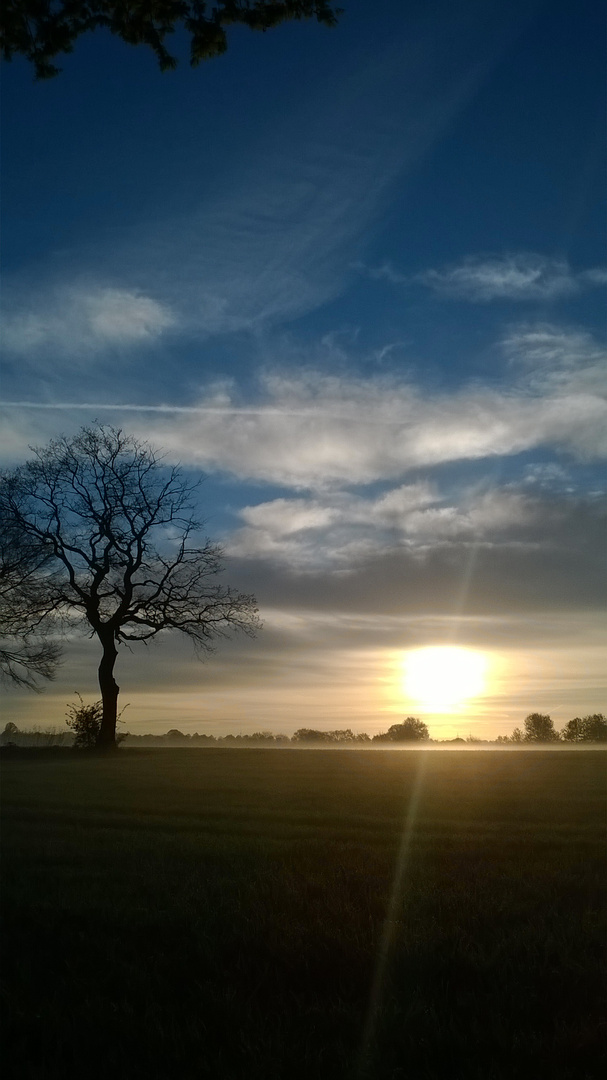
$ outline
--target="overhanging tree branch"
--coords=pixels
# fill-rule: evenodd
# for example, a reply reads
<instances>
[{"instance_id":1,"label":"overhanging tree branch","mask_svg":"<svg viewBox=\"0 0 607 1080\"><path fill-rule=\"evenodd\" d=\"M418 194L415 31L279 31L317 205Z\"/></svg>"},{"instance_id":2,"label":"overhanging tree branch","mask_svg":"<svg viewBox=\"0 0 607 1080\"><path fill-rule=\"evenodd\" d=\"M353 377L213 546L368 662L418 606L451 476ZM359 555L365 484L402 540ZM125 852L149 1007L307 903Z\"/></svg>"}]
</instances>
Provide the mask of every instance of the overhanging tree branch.
<instances>
[{"instance_id":1,"label":"overhanging tree branch","mask_svg":"<svg viewBox=\"0 0 607 1080\"><path fill-rule=\"evenodd\" d=\"M165 38L181 28L189 37L191 67L221 54L227 50L227 28L238 23L263 33L285 21L312 19L328 26L334 26L341 12L332 0L213 0L212 4L200 0L4 0L0 20L0 47L3 58L10 61L14 55L24 55L34 66L37 79L56 76L61 70L52 62L58 55L72 52L77 39L85 33L104 28L130 45L147 45L154 52L161 70L175 69L178 62L165 46Z\"/></svg>"}]
</instances>

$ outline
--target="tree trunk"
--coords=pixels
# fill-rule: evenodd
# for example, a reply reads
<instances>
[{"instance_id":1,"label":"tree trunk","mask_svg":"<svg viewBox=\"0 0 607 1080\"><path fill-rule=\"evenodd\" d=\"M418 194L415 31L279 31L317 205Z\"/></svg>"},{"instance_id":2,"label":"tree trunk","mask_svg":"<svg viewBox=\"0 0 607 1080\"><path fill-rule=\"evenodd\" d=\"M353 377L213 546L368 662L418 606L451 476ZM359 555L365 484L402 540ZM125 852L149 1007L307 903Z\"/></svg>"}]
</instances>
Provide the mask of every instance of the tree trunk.
<instances>
[{"instance_id":1,"label":"tree trunk","mask_svg":"<svg viewBox=\"0 0 607 1080\"><path fill-rule=\"evenodd\" d=\"M116 749L117 702L119 689L113 674L115 662L118 655L113 636L101 639L103 647L103 655L98 670L98 677L101 694L103 710L102 722L97 740L97 749L101 751Z\"/></svg>"}]
</instances>

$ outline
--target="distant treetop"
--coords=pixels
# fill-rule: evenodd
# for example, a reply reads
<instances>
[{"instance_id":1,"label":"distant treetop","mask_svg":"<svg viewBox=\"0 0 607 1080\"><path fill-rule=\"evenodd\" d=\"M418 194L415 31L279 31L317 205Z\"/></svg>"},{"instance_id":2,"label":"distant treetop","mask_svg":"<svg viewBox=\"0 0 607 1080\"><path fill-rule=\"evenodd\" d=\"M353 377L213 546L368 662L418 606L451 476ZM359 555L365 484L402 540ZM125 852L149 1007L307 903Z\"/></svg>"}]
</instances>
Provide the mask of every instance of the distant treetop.
<instances>
[{"instance_id":1,"label":"distant treetop","mask_svg":"<svg viewBox=\"0 0 607 1080\"><path fill-rule=\"evenodd\" d=\"M75 41L86 32L104 27L130 45L147 45L155 53L161 70L176 68L177 60L165 47L165 36L183 28L190 37L190 62L192 67L227 50L226 26L242 24L253 30L265 31L285 21L314 18L328 26L335 25L341 10L335 6L335 0L213 0L212 5L199 0L4 0L0 16L0 53L8 61L15 55L23 55L33 63L37 79L53 77L61 71L53 62L54 57L73 51Z\"/></svg>"},{"instance_id":2,"label":"distant treetop","mask_svg":"<svg viewBox=\"0 0 607 1080\"><path fill-rule=\"evenodd\" d=\"M424 741L429 739L429 732L426 724L418 718L409 716L403 722L391 726L386 733L380 734L373 737L373 741L378 742L403 742Z\"/></svg>"}]
</instances>

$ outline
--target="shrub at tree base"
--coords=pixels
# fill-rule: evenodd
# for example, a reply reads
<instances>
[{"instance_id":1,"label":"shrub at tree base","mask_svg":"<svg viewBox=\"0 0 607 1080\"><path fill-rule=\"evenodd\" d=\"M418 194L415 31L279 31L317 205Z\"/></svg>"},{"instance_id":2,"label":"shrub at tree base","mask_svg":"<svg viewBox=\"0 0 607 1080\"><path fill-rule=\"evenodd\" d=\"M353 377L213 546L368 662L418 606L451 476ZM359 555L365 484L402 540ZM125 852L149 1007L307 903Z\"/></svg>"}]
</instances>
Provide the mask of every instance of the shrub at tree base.
<instances>
[{"instance_id":1,"label":"shrub at tree base","mask_svg":"<svg viewBox=\"0 0 607 1080\"><path fill-rule=\"evenodd\" d=\"M103 716L103 705L101 700L96 701L89 705L85 705L81 695L76 693L80 704L73 703L69 705L66 717L66 724L75 732L74 748L81 750L95 750L97 744ZM128 732L116 735L117 745L127 737Z\"/></svg>"}]
</instances>

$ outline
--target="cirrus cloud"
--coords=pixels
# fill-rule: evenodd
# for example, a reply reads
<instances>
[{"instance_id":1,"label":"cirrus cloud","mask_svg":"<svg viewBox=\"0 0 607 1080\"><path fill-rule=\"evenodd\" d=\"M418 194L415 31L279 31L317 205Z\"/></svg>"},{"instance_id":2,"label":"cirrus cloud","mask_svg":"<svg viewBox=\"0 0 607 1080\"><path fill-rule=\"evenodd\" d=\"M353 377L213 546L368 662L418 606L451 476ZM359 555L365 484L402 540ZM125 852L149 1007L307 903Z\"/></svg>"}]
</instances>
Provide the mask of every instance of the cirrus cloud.
<instances>
[{"instance_id":1,"label":"cirrus cloud","mask_svg":"<svg viewBox=\"0 0 607 1080\"><path fill-rule=\"evenodd\" d=\"M546 300L555 299L576 292L580 286L566 259L551 259L533 254L519 253L500 257L485 258L476 256L468 257L460 264L440 270L430 269L416 276L419 282L444 295L476 302L486 302L497 299L520 300Z\"/></svg>"},{"instance_id":2,"label":"cirrus cloud","mask_svg":"<svg viewBox=\"0 0 607 1080\"><path fill-rule=\"evenodd\" d=\"M504 457L542 446L580 461L598 461L607 455L606 350L587 333L546 324L514 327L500 344L515 377L508 382L464 384L454 391L427 390L418 382L395 375L366 377L307 370L261 372L255 402L242 400L236 383L224 380L206 388L194 406L93 403L37 404L37 408L58 412L63 409L84 420L88 411L112 422L128 414L132 433L163 446L167 454L187 465L250 480L302 490L334 488L395 480L417 470L450 462ZM25 407L26 403L14 403L10 413ZM55 434L56 418L48 427Z\"/></svg>"},{"instance_id":3,"label":"cirrus cloud","mask_svg":"<svg viewBox=\"0 0 607 1080\"><path fill-rule=\"evenodd\" d=\"M405 274L386 261L377 266L367 266L359 261L354 267L374 280L383 280L393 285L422 285L447 298L464 300L475 303L485 303L496 300L521 301L551 301L575 294L584 289L603 286L607 283L607 269L599 267L574 272L566 258L552 258L535 253L519 252L500 255L472 255L455 264L441 268L431 268L416 274Z\"/></svg>"},{"instance_id":4,"label":"cirrus cloud","mask_svg":"<svg viewBox=\"0 0 607 1080\"><path fill-rule=\"evenodd\" d=\"M168 413L155 417L154 436L171 454L192 465L249 479L300 489L363 484L397 478L413 470L449 462L513 455L542 445L588 462L607 456L606 352L588 333L542 324L512 329L501 345L517 376L509 385L470 383L451 393L432 392L399 377L359 377L310 371L262 373L257 405L241 405L236 388L225 383L210 389L198 406L180 413L178 422ZM149 436L150 428L133 417L135 427Z\"/></svg>"},{"instance_id":5,"label":"cirrus cloud","mask_svg":"<svg viewBox=\"0 0 607 1080\"><path fill-rule=\"evenodd\" d=\"M150 344L175 324L175 316L167 305L137 290L96 285L84 286L61 286L42 295L33 295L26 301L18 297L11 310L6 313L3 320L3 345L8 352L23 357L59 352L70 357L85 355L105 349L128 348Z\"/></svg>"}]
</instances>

